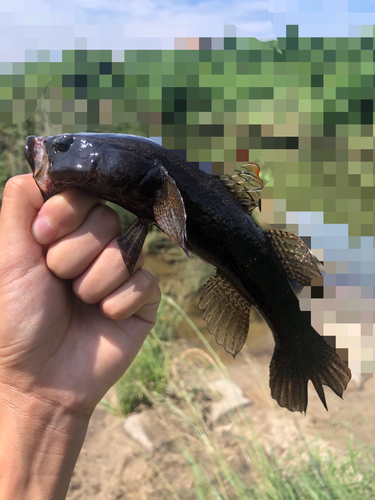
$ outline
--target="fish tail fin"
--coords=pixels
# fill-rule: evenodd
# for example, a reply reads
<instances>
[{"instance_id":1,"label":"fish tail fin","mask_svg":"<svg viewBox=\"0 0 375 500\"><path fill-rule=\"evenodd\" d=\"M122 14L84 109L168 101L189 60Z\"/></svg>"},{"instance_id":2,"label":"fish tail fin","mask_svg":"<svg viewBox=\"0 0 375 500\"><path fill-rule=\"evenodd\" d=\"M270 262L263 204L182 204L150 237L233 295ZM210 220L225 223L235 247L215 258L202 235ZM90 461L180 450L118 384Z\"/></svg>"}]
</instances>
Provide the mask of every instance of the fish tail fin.
<instances>
[{"instance_id":1,"label":"fish tail fin","mask_svg":"<svg viewBox=\"0 0 375 500\"><path fill-rule=\"evenodd\" d=\"M285 407L292 411L306 412L308 398L307 391L308 380L311 380L324 406L328 411L324 392L323 385L329 386L341 399L351 377L351 372L347 365L341 360L333 348L329 346L323 338L310 326L311 331L305 333L300 337L296 338L293 344L286 347L280 345L276 346L270 365L270 382L271 394L281 407Z\"/></svg>"}]
</instances>

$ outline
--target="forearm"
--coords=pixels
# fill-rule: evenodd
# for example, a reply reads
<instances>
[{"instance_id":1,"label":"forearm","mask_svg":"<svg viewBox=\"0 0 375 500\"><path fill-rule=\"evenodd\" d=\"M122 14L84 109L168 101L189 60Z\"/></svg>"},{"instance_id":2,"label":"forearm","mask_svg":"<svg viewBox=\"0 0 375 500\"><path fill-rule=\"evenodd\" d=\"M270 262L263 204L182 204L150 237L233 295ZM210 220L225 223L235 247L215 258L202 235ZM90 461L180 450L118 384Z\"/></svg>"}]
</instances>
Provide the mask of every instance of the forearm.
<instances>
[{"instance_id":1,"label":"forearm","mask_svg":"<svg viewBox=\"0 0 375 500\"><path fill-rule=\"evenodd\" d=\"M73 470L86 434L89 416L73 414L51 403L37 399L33 396L16 392L8 389L3 392L0 387L0 499L5 500L60 500L65 498Z\"/></svg>"}]
</instances>

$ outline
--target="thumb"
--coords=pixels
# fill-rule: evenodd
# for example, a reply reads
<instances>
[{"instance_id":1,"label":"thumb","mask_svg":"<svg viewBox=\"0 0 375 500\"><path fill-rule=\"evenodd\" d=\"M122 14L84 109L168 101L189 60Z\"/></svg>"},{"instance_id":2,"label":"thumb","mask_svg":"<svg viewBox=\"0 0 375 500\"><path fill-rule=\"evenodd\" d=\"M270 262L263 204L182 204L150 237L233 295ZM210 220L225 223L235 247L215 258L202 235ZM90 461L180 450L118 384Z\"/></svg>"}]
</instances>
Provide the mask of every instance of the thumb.
<instances>
[{"instance_id":1,"label":"thumb","mask_svg":"<svg viewBox=\"0 0 375 500\"><path fill-rule=\"evenodd\" d=\"M0 221L0 256L2 269L7 268L21 267L27 269L29 269L34 266L43 254L43 247L34 240L31 229L34 220L43 203L43 199L35 182L31 174L27 174L13 177L8 181L4 189Z\"/></svg>"}]
</instances>

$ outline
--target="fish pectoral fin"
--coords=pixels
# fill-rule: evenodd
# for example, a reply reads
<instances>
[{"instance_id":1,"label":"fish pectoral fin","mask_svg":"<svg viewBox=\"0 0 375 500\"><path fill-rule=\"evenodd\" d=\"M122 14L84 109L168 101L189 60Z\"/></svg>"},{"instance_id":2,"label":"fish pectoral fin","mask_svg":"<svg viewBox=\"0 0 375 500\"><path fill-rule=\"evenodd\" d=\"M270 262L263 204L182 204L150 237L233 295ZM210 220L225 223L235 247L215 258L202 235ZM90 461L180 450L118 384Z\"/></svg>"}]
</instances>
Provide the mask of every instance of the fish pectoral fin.
<instances>
[{"instance_id":1,"label":"fish pectoral fin","mask_svg":"<svg viewBox=\"0 0 375 500\"><path fill-rule=\"evenodd\" d=\"M216 342L224 347L226 351L230 353L234 356L241 350L247 338L249 326L249 320L251 304L223 277L217 273L209 279L204 287L202 294L199 301L199 307L202 311L202 318L206 320L209 332L215 336Z\"/></svg>"},{"instance_id":2,"label":"fish pectoral fin","mask_svg":"<svg viewBox=\"0 0 375 500\"><path fill-rule=\"evenodd\" d=\"M156 194L154 206L154 212L155 220L158 226L172 241L183 249L187 256L189 255L186 245L186 214L184 202L181 194L174 180L169 175L165 167L161 166L161 172L163 179L161 186Z\"/></svg>"},{"instance_id":3,"label":"fish pectoral fin","mask_svg":"<svg viewBox=\"0 0 375 500\"><path fill-rule=\"evenodd\" d=\"M274 249L278 255L283 265L289 279L295 280L304 285L309 285L313 278L321 276L321 272L318 266L322 266L318 260L313 254L306 244L295 234L284 231L271 229L268 229L264 232L271 242Z\"/></svg>"},{"instance_id":4,"label":"fish pectoral fin","mask_svg":"<svg viewBox=\"0 0 375 500\"><path fill-rule=\"evenodd\" d=\"M324 392L323 385L329 386L341 399L351 377L351 372L347 365L343 362L332 347L309 325L310 331L305 331L285 349L282 345L276 346L270 365L270 387L272 396L280 406L285 407L291 411L306 412L308 398L307 381L311 380L324 407L328 410Z\"/></svg>"},{"instance_id":5,"label":"fish pectoral fin","mask_svg":"<svg viewBox=\"0 0 375 500\"><path fill-rule=\"evenodd\" d=\"M141 251L150 226L150 222L143 219L136 218L128 227L123 235L119 236L116 240L125 264L128 269L130 278Z\"/></svg>"},{"instance_id":6,"label":"fish pectoral fin","mask_svg":"<svg viewBox=\"0 0 375 500\"><path fill-rule=\"evenodd\" d=\"M256 207L258 206L259 200L259 191L263 189L264 185L259 176L260 170L259 166L256 163L252 162L244 165L236 170L233 175L229 175L225 174L220 176L220 179L225 186L229 189L250 212Z\"/></svg>"}]
</instances>

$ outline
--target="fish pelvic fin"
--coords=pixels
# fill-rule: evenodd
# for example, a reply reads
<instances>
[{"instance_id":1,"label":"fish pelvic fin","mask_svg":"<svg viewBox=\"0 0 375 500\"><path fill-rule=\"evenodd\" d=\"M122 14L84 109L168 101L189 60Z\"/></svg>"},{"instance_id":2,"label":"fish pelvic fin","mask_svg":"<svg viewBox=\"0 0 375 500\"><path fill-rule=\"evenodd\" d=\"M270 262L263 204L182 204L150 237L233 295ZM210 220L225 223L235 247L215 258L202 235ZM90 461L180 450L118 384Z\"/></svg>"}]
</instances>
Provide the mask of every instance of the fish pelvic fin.
<instances>
[{"instance_id":1,"label":"fish pelvic fin","mask_svg":"<svg viewBox=\"0 0 375 500\"><path fill-rule=\"evenodd\" d=\"M198 304L202 312L202 318L206 320L209 332L214 335L218 344L223 346L226 351L234 356L241 350L247 338L249 327L249 320L251 304L222 276L217 273L207 281Z\"/></svg>"},{"instance_id":2,"label":"fish pelvic fin","mask_svg":"<svg viewBox=\"0 0 375 500\"><path fill-rule=\"evenodd\" d=\"M310 325L311 330L304 333L296 339L292 345L287 348L280 345L276 346L270 365L270 383L271 394L281 407L285 407L291 411L306 412L308 398L307 383L311 380L324 407L328 410L324 392L323 385L329 386L341 399L351 377L351 372L347 365L342 361L335 351Z\"/></svg>"},{"instance_id":3,"label":"fish pelvic fin","mask_svg":"<svg viewBox=\"0 0 375 500\"><path fill-rule=\"evenodd\" d=\"M123 235L119 236L116 240L125 264L128 269L130 278L141 251L151 223L143 219L136 218L128 227Z\"/></svg>"},{"instance_id":4,"label":"fish pelvic fin","mask_svg":"<svg viewBox=\"0 0 375 500\"><path fill-rule=\"evenodd\" d=\"M173 178L169 176L168 172L164 166L160 166L160 172L162 176L162 183L161 187L156 194L154 206L154 213L156 224L173 242L182 248L189 258L188 250L186 244L187 237L186 230L186 214L184 202L181 194Z\"/></svg>"}]
</instances>

